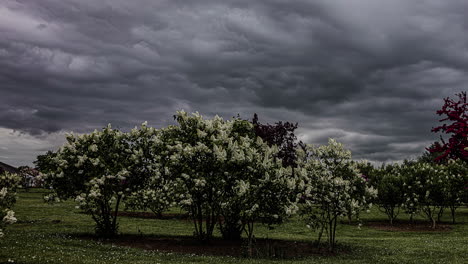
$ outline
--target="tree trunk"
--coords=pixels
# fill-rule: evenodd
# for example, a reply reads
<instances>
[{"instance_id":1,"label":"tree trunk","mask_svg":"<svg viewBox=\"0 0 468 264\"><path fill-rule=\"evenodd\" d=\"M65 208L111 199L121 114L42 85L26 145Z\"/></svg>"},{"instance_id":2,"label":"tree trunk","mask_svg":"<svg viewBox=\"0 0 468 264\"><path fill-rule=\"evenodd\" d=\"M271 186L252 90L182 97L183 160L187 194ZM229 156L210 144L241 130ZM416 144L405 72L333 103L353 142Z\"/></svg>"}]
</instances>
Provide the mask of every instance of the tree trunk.
<instances>
[{"instance_id":1,"label":"tree trunk","mask_svg":"<svg viewBox=\"0 0 468 264\"><path fill-rule=\"evenodd\" d=\"M122 197L119 195L118 195L115 209L112 221L112 229L116 234L117 232L117 217L119 209L120 202Z\"/></svg>"},{"instance_id":2,"label":"tree trunk","mask_svg":"<svg viewBox=\"0 0 468 264\"><path fill-rule=\"evenodd\" d=\"M455 218L455 213L456 207L454 206L450 206L450 208L452 219L452 224L455 224L456 223Z\"/></svg>"},{"instance_id":3,"label":"tree trunk","mask_svg":"<svg viewBox=\"0 0 468 264\"><path fill-rule=\"evenodd\" d=\"M437 215L437 222L441 222L441 217L442 219L444 207L441 207Z\"/></svg>"},{"instance_id":4,"label":"tree trunk","mask_svg":"<svg viewBox=\"0 0 468 264\"><path fill-rule=\"evenodd\" d=\"M248 223L247 221L247 230L246 228L248 243L248 257L252 257L253 255L253 233L254 225L253 221L249 221Z\"/></svg>"},{"instance_id":5,"label":"tree trunk","mask_svg":"<svg viewBox=\"0 0 468 264\"><path fill-rule=\"evenodd\" d=\"M203 224L203 214L202 210L201 205L197 205L197 209L198 223L198 227L199 233L197 234L199 238L199 239L203 240L204 239Z\"/></svg>"},{"instance_id":6,"label":"tree trunk","mask_svg":"<svg viewBox=\"0 0 468 264\"><path fill-rule=\"evenodd\" d=\"M334 251L336 242L335 236L336 236L337 217L338 216L335 216L330 220L329 225L329 249L332 253Z\"/></svg>"}]
</instances>

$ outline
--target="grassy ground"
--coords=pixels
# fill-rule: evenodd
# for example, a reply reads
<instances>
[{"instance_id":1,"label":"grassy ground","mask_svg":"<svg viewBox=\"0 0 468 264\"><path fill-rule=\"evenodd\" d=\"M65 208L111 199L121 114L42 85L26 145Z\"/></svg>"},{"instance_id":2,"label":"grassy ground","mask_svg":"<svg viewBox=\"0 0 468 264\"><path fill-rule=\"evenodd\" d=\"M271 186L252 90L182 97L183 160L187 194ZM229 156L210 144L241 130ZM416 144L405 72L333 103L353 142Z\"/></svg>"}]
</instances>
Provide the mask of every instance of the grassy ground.
<instances>
[{"instance_id":1,"label":"grassy ground","mask_svg":"<svg viewBox=\"0 0 468 264\"><path fill-rule=\"evenodd\" d=\"M20 192L18 202L14 209L19 222L9 227L5 237L0 240L0 263L49 263L218 263L265 263L269 262L286 263L468 263L468 211L466 207L459 210L457 216L458 224L452 226L452 230L448 232L406 232L382 231L367 227L365 223L371 221L384 221L385 217L376 210L369 213L363 213L361 217L364 223L361 229L354 225L340 225L337 232L338 242L345 251L333 256L319 256L297 259L254 259L227 257L199 256L185 254L167 253L115 246L109 243L79 238L83 233L94 233L94 224L90 216L80 213L72 201L54 205L49 205L42 202L42 190L32 190L28 192ZM129 234L190 236L193 232L191 222L182 220L163 220L120 217L120 233ZM313 241L317 235L305 227L299 219L294 219L272 231L258 225L256 232L258 238L270 238L305 241ZM448 214L443 220L449 221ZM402 220L406 218L405 214L401 216Z\"/></svg>"}]
</instances>

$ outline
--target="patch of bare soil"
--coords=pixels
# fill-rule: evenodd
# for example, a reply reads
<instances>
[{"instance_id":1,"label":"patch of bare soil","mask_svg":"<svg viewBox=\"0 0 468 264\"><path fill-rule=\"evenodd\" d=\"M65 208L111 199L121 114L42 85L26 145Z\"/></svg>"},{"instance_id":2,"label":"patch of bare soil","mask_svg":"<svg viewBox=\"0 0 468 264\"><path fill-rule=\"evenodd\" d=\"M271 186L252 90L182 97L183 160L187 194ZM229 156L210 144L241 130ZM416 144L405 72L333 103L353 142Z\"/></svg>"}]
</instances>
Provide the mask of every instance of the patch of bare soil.
<instances>
[{"instance_id":1,"label":"patch of bare soil","mask_svg":"<svg viewBox=\"0 0 468 264\"><path fill-rule=\"evenodd\" d=\"M189 215L190 214L184 213L166 213L159 215L157 215L151 212L144 212L126 211L122 211L117 213L118 216L137 218L153 219L172 220L176 219L179 220L183 220L192 221L192 220ZM221 215L218 220L224 221L224 219ZM205 219L203 219L203 222L205 222Z\"/></svg>"},{"instance_id":2,"label":"patch of bare soil","mask_svg":"<svg viewBox=\"0 0 468 264\"><path fill-rule=\"evenodd\" d=\"M202 242L192 237L161 237L151 236L129 235L125 235L114 238L101 241L103 242L121 246L139 248L163 252L167 252L200 255L228 256L237 257L246 257L248 252L246 242L244 241L233 241L223 240L219 238L214 238L208 242ZM304 242L268 239L256 239L252 253L253 257L266 258L298 258L310 256L327 255L333 255L346 252L344 249L340 249L335 253L328 252L326 248L319 248L315 245L309 242ZM92 239L92 237L87 238Z\"/></svg>"},{"instance_id":3,"label":"patch of bare soil","mask_svg":"<svg viewBox=\"0 0 468 264\"><path fill-rule=\"evenodd\" d=\"M395 222L391 226L389 222L375 221L377 222L369 222L365 223L365 225L376 229L385 231L416 232L447 232L452 230L452 226L447 224L437 224L436 228L432 228L430 223L421 221L417 221L412 223L408 222L401 221Z\"/></svg>"},{"instance_id":4,"label":"patch of bare soil","mask_svg":"<svg viewBox=\"0 0 468 264\"><path fill-rule=\"evenodd\" d=\"M173 213L166 213L159 215L157 215L151 212L141 212L125 211L121 211L123 212L118 212L117 216L130 217L138 218L155 219L166 219L164 220L177 219L186 220L190 219L189 215L187 214Z\"/></svg>"}]
</instances>

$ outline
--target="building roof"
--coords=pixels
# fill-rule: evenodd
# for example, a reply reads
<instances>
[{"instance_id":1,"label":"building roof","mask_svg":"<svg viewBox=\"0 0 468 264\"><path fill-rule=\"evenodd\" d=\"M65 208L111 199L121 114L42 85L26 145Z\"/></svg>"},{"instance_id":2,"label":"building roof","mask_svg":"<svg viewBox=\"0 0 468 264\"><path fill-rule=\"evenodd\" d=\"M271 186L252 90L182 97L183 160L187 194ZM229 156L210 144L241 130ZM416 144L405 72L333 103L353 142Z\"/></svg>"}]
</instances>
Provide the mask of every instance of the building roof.
<instances>
[{"instance_id":1,"label":"building roof","mask_svg":"<svg viewBox=\"0 0 468 264\"><path fill-rule=\"evenodd\" d=\"M15 167L2 162L0 162L0 173L4 172L5 171L12 173L13 173L17 174L21 172Z\"/></svg>"}]
</instances>

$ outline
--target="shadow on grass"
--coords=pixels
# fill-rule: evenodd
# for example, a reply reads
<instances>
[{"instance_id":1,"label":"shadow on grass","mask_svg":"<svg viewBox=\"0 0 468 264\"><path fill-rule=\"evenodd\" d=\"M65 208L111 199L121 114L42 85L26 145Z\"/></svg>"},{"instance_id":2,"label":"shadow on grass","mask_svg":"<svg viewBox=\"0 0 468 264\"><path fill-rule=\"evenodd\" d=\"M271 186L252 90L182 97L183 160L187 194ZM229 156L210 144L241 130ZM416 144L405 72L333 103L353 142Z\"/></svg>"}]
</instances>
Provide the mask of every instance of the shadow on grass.
<instances>
[{"instance_id":1,"label":"shadow on grass","mask_svg":"<svg viewBox=\"0 0 468 264\"><path fill-rule=\"evenodd\" d=\"M248 252L247 241L243 240L232 241L219 238L213 238L209 241L201 241L191 236L125 235L122 234L112 238L99 238L93 234L85 233L75 233L70 236L80 239L98 241L102 243L161 252L165 252L200 255L243 257L248 257ZM311 242L297 241L274 239L255 239L252 254L252 258L271 259L298 259L313 256L329 256L329 257L346 255L352 252L352 248L346 245L339 244L334 252L329 252L324 244L318 247L318 245Z\"/></svg>"},{"instance_id":2,"label":"shadow on grass","mask_svg":"<svg viewBox=\"0 0 468 264\"><path fill-rule=\"evenodd\" d=\"M189 215L185 213L166 213L159 215L157 215L151 212L126 211L120 211L116 214L120 217L136 218L147 219L171 220L191 220ZM89 215L89 213L81 211L80 210L79 214L84 214ZM114 215L114 212L110 213Z\"/></svg>"},{"instance_id":3,"label":"shadow on grass","mask_svg":"<svg viewBox=\"0 0 468 264\"><path fill-rule=\"evenodd\" d=\"M180 220L190 220L190 218L189 214L183 213L164 213L160 215L157 215L153 213L149 212L126 211L120 211L122 212L118 212L118 216L125 217L135 218L152 219L171 220L175 219Z\"/></svg>"},{"instance_id":4,"label":"shadow on grass","mask_svg":"<svg viewBox=\"0 0 468 264\"><path fill-rule=\"evenodd\" d=\"M373 220L368 220L363 223L363 226L365 226L384 231L417 232L450 232L453 228L453 224L450 222L444 222L446 221L439 222L435 228L431 228L431 223L426 220L412 220L414 221L400 219L394 220L392 225L388 220L384 220L380 219L381 220L371 219Z\"/></svg>"}]
</instances>

